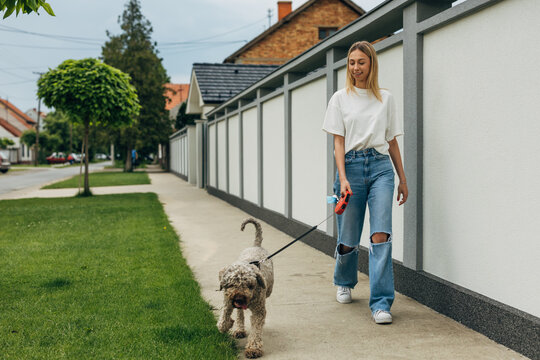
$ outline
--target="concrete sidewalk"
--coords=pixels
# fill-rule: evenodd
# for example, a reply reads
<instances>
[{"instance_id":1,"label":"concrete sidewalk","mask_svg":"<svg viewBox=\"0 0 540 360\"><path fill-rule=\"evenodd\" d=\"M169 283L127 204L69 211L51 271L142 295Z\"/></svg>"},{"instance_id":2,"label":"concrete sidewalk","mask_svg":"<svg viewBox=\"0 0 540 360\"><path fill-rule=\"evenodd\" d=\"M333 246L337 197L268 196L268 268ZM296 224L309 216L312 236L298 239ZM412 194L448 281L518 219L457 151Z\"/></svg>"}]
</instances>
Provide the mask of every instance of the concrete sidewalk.
<instances>
[{"instance_id":1,"label":"concrete sidewalk","mask_svg":"<svg viewBox=\"0 0 540 360\"><path fill-rule=\"evenodd\" d=\"M353 291L353 303L344 305L337 303L335 299L335 289L332 283L334 259L303 243L298 242L274 258L275 278L274 292L267 302L267 318L263 333L265 359L430 359L527 359L521 355L398 293L392 309L394 320L392 325L376 325L371 319L368 305L369 289L367 276L360 272L358 285ZM154 192L158 194L171 223L179 234L183 253L201 287L202 296L213 306L217 317L224 296L218 290L218 273L221 268L234 261L242 249L251 245L254 238L254 229L248 226L245 232L240 232L240 224L249 215L170 174L150 174L152 185L99 188L92 188L94 194L137 192ZM263 246L272 252L291 242L292 238L261 221L263 228ZM43 190L27 191L23 197L73 196L72 190ZM246 340L239 340L241 350L245 346ZM1 199L14 197L6 193Z\"/></svg>"}]
</instances>

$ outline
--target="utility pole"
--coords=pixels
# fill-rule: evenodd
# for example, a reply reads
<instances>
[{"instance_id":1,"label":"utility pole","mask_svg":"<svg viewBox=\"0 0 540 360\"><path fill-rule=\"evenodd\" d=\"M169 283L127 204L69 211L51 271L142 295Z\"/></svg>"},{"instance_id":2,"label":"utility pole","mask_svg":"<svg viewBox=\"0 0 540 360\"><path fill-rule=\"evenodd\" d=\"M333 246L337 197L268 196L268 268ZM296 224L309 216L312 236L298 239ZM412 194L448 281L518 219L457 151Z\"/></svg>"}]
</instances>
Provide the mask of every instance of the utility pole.
<instances>
[{"instance_id":1,"label":"utility pole","mask_svg":"<svg viewBox=\"0 0 540 360\"><path fill-rule=\"evenodd\" d=\"M272 27L271 26L271 25L272 9L268 9L267 11L268 13L267 18L268 16L268 28Z\"/></svg>"},{"instance_id":2,"label":"utility pole","mask_svg":"<svg viewBox=\"0 0 540 360\"><path fill-rule=\"evenodd\" d=\"M40 117L40 108L41 100L42 99L38 98L37 121L36 130L36 139L35 150L36 148L35 155L35 161L34 165L37 166L38 166L39 153L39 137Z\"/></svg>"},{"instance_id":3,"label":"utility pole","mask_svg":"<svg viewBox=\"0 0 540 360\"><path fill-rule=\"evenodd\" d=\"M36 166L38 165L39 153L39 141L40 121L40 110L41 98L38 97L37 119L36 132L35 156L35 160L34 165ZM42 72L34 72L32 73L40 75L45 74Z\"/></svg>"}]
</instances>

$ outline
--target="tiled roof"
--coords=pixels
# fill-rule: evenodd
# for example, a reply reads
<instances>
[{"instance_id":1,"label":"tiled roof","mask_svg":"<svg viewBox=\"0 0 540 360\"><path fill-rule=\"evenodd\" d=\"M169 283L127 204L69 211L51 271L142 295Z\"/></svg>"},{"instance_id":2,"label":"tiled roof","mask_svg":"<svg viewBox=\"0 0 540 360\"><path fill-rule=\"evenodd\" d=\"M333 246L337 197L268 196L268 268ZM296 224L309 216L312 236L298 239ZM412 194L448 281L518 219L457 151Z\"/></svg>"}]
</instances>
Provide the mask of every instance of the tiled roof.
<instances>
[{"instance_id":1,"label":"tiled roof","mask_svg":"<svg viewBox=\"0 0 540 360\"><path fill-rule=\"evenodd\" d=\"M194 63L193 68L204 103L209 104L219 104L232 97L275 70L279 66L273 65L228 64L220 63L213 64L205 63Z\"/></svg>"},{"instance_id":2,"label":"tiled roof","mask_svg":"<svg viewBox=\"0 0 540 360\"><path fill-rule=\"evenodd\" d=\"M166 101L166 110L170 110L183 102L188 98L189 90L189 84L177 84L167 83L163 86L166 88L165 95L168 99Z\"/></svg>"},{"instance_id":3,"label":"tiled roof","mask_svg":"<svg viewBox=\"0 0 540 360\"><path fill-rule=\"evenodd\" d=\"M0 118L0 125L10 133L16 137L20 137L22 135L22 131L18 129L6 120L2 118Z\"/></svg>"},{"instance_id":4,"label":"tiled roof","mask_svg":"<svg viewBox=\"0 0 540 360\"><path fill-rule=\"evenodd\" d=\"M30 128L36 125L36 121L32 119L26 114L19 109L14 105L8 101L4 99L0 99L0 105L2 105L12 111L12 113L16 119L22 123L26 128Z\"/></svg>"}]
</instances>

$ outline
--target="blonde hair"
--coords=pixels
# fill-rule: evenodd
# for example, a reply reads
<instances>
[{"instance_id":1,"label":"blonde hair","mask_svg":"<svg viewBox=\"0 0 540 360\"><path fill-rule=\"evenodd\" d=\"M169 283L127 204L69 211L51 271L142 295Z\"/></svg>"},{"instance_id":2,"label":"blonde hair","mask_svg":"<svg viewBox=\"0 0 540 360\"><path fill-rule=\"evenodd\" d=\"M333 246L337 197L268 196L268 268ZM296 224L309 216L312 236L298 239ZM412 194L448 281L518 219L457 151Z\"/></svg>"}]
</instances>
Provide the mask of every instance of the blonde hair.
<instances>
[{"instance_id":1,"label":"blonde hair","mask_svg":"<svg viewBox=\"0 0 540 360\"><path fill-rule=\"evenodd\" d=\"M356 92L354 85L355 85L355 80L349 68L349 61L350 55L354 50L359 50L369 57L370 61L370 69L369 74L366 80L366 89L374 95L378 100L382 102L382 98L378 82L378 62L376 52L372 44L366 41L360 41L353 44L350 48L348 52L347 58L346 75L346 89L347 93Z\"/></svg>"}]
</instances>

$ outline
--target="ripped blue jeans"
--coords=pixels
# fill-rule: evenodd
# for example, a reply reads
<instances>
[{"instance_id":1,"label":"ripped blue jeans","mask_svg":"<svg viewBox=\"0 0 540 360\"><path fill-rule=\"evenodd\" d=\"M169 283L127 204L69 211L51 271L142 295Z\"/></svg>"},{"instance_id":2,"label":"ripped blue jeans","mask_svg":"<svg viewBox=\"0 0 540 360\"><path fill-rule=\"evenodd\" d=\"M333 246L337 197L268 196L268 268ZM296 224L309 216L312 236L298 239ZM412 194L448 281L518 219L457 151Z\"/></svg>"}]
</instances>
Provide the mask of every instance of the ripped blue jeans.
<instances>
[{"instance_id":1,"label":"ripped blue jeans","mask_svg":"<svg viewBox=\"0 0 540 360\"><path fill-rule=\"evenodd\" d=\"M363 227L366 207L369 207L370 219L369 268L370 292L369 304L372 312L379 310L389 311L394 299L394 283L391 252L392 248L392 205L394 189L394 171L389 156L381 154L372 148L356 151L349 151L345 156L345 171L353 193L346 209L342 215L337 215L337 221L338 237L336 251L336 262L334 274L334 284L354 288L358 281L357 275L358 267L358 248ZM370 241L374 233L388 233L388 241L383 243L375 244ZM335 176L334 191L336 195L340 196L340 186L339 175ZM351 252L344 254L339 253L340 244L353 248Z\"/></svg>"}]
</instances>

